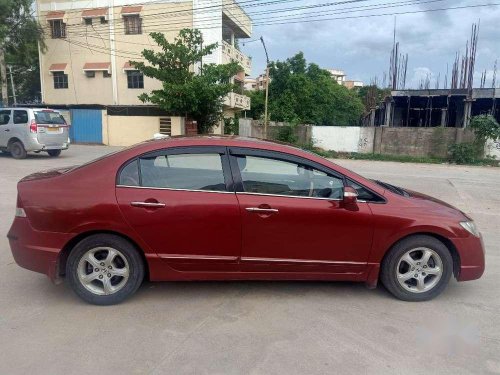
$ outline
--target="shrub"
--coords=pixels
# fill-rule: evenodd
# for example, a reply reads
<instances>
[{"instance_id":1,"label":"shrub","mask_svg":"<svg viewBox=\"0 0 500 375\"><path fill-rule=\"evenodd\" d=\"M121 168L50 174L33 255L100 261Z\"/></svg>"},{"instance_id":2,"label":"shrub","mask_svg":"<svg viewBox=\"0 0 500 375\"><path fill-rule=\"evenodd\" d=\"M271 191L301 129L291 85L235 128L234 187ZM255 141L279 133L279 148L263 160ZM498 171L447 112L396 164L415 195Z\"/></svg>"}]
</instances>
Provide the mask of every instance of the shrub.
<instances>
[{"instance_id":1,"label":"shrub","mask_svg":"<svg viewBox=\"0 0 500 375\"><path fill-rule=\"evenodd\" d=\"M453 144L449 148L449 160L457 164L470 164L474 163L477 159L478 149L477 151L477 146L475 143L468 142L464 143Z\"/></svg>"},{"instance_id":2,"label":"shrub","mask_svg":"<svg viewBox=\"0 0 500 375\"><path fill-rule=\"evenodd\" d=\"M278 132L276 136L276 140L279 141L288 143L293 144L295 144L298 140L295 134L293 125L285 125L279 127Z\"/></svg>"}]
</instances>

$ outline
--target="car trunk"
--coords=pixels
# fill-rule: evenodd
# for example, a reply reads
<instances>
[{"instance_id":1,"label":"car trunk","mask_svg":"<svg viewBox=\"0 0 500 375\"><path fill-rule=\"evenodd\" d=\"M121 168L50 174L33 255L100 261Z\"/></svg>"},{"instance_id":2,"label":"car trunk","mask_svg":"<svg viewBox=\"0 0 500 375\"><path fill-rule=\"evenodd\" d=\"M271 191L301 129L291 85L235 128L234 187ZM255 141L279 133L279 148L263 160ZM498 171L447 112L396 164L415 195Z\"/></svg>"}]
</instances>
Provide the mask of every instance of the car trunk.
<instances>
[{"instance_id":1,"label":"car trunk","mask_svg":"<svg viewBox=\"0 0 500 375\"><path fill-rule=\"evenodd\" d=\"M58 112L46 110L35 111L35 120L37 124L37 134L38 142L48 147L53 146L60 146L68 141L68 126L60 113Z\"/></svg>"}]
</instances>

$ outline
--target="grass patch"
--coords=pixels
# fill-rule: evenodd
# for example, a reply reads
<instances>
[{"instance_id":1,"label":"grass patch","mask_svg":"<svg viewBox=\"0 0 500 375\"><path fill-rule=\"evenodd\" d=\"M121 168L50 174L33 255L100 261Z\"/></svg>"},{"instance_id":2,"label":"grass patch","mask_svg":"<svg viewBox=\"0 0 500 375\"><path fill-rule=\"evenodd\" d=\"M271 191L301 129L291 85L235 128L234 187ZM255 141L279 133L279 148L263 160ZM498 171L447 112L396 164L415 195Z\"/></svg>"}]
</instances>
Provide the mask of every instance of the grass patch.
<instances>
[{"instance_id":1,"label":"grass patch","mask_svg":"<svg viewBox=\"0 0 500 375\"><path fill-rule=\"evenodd\" d=\"M308 145L301 147L320 156L327 158L361 160L388 161L406 163L444 164L454 164L447 158L426 156L428 157L419 157L404 155L369 154L337 152L332 150L328 151ZM492 158L485 158L466 163L463 164L467 165L488 166L500 167L500 161Z\"/></svg>"}]
</instances>

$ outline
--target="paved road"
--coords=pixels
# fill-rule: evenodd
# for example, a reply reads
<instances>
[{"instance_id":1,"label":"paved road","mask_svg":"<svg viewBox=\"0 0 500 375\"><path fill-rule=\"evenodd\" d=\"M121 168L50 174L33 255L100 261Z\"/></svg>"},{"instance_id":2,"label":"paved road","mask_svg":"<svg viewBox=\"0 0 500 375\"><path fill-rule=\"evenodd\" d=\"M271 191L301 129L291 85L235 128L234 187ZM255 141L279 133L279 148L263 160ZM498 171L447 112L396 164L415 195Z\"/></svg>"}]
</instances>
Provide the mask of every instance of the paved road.
<instances>
[{"instance_id":1,"label":"paved road","mask_svg":"<svg viewBox=\"0 0 500 375\"><path fill-rule=\"evenodd\" d=\"M19 268L14 262L5 237L14 213L16 180L32 172L57 166L78 164L109 152L111 147L74 146L57 160L39 154L21 162L0 155L0 374L168 373L173 374L320 374L325 373L348 374L500 374L500 169L342 160L337 162L363 174L427 193L456 205L473 216L484 234L487 251L487 271L480 281L465 283L452 282L443 295L431 302L414 304L397 301L381 288L368 291L363 285L350 283L254 282L146 283L133 298L120 306L98 307L82 303L65 284L54 287L45 276Z\"/></svg>"}]
</instances>

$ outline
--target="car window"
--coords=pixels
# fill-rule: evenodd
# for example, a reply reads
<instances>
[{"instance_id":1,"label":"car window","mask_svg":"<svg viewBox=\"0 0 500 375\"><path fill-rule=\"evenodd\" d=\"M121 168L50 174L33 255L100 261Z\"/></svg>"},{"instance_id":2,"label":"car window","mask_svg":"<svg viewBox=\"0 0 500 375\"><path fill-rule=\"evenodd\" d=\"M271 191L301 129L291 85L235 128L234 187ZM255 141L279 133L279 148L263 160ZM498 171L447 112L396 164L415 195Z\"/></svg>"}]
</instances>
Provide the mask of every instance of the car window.
<instances>
[{"instance_id":1,"label":"car window","mask_svg":"<svg viewBox=\"0 0 500 375\"><path fill-rule=\"evenodd\" d=\"M0 125L4 125L8 124L10 120L10 116L11 112L10 110L0 110Z\"/></svg>"},{"instance_id":2,"label":"car window","mask_svg":"<svg viewBox=\"0 0 500 375\"><path fill-rule=\"evenodd\" d=\"M373 193L364 187L349 179L347 181L347 185L355 189L358 195L358 201L375 202L382 202L385 200L384 199Z\"/></svg>"},{"instance_id":3,"label":"car window","mask_svg":"<svg viewBox=\"0 0 500 375\"><path fill-rule=\"evenodd\" d=\"M268 158L252 156L237 156L237 162L241 175L244 192L254 193L293 196L302 197L310 197L336 199L341 199L343 190L343 182L341 178L327 174L321 171L292 162Z\"/></svg>"},{"instance_id":4,"label":"car window","mask_svg":"<svg viewBox=\"0 0 500 375\"><path fill-rule=\"evenodd\" d=\"M121 170L119 178L119 185L130 186L140 186L139 181L140 183L139 172L139 167L138 160L134 160L127 165Z\"/></svg>"},{"instance_id":5,"label":"car window","mask_svg":"<svg viewBox=\"0 0 500 375\"><path fill-rule=\"evenodd\" d=\"M164 155L149 157L144 157L140 159L141 186L145 187L150 187L195 190L220 191L226 191L226 187L224 177L221 158L220 154L210 154L188 154Z\"/></svg>"},{"instance_id":6,"label":"car window","mask_svg":"<svg viewBox=\"0 0 500 375\"><path fill-rule=\"evenodd\" d=\"M37 124L52 124L65 125L66 123L63 117L60 113L56 112L48 111L38 111L34 113Z\"/></svg>"},{"instance_id":7,"label":"car window","mask_svg":"<svg viewBox=\"0 0 500 375\"><path fill-rule=\"evenodd\" d=\"M27 111L23 110L14 110L14 124L24 124L28 123L28 115Z\"/></svg>"}]
</instances>

